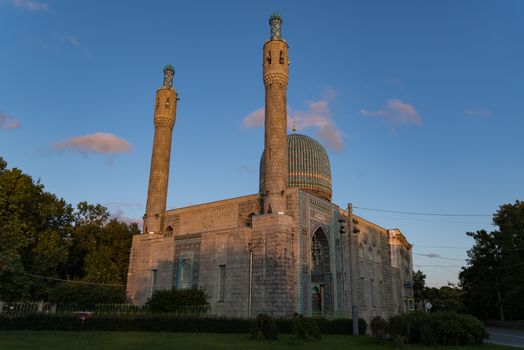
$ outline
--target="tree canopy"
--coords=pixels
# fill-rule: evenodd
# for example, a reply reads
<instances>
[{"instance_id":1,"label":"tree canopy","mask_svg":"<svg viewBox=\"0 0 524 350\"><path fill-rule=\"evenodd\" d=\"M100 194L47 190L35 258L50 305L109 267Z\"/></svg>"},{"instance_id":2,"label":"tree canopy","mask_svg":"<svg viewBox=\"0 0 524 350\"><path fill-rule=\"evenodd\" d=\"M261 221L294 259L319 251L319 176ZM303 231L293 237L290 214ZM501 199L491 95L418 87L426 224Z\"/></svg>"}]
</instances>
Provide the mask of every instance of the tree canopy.
<instances>
[{"instance_id":1,"label":"tree canopy","mask_svg":"<svg viewBox=\"0 0 524 350\"><path fill-rule=\"evenodd\" d=\"M8 169L5 161L0 156L0 300L11 300L32 299L47 300L50 292L59 286L64 289L68 283L56 281L59 279L100 283L125 285L132 237L140 231L136 224L127 224L111 217L107 208L99 204L90 204L82 201L75 208L64 200L44 190L43 184L16 168Z\"/></svg>"},{"instance_id":2,"label":"tree canopy","mask_svg":"<svg viewBox=\"0 0 524 350\"><path fill-rule=\"evenodd\" d=\"M520 319L524 319L524 201L517 201L513 204L505 204L500 206L498 211L493 215L493 223L499 229L489 232L482 230L467 233L474 241L474 245L468 252L468 264L459 274L460 283L464 293L464 299L469 312L481 318Z\"/></svg>"}]
</instances>

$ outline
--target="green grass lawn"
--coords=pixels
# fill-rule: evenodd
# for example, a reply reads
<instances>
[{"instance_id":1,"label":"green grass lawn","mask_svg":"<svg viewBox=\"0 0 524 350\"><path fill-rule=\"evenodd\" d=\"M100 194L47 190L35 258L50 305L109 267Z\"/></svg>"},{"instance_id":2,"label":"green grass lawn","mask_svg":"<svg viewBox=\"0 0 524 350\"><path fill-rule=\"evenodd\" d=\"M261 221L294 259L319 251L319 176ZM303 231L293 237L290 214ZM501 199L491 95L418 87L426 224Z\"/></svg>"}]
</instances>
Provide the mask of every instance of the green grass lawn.
<instances>
[{"instance_id":1,"label":"green grass lawn","mask_svg":"<svg viewBox=\"0 0 524 350\"><path fill-rule=\"evenodd\" d=\"M233 349L295 349L300 350L313 349L318 350L327 349L331 350L346 349L356 350L360 349L373 350L397 350L398 348L388 341L381 342L369 337L338 336L334 335L324 336L320 342L302 343L294 342L291 335L280 335L277 341L252 341L247 334L164 333L114 332L79 332L35 331L0 331L0 350L14 350L25 349L29 350L48 349L64 350L105 349L117 350L122 349L145 349L152 350L175 349ZM514 348L488 344L478 347L438 347L437 350L506 350ZM427 350L432 348L421 346L405 346L401 349L410 350Z\"/></svg>"}]
</instances>

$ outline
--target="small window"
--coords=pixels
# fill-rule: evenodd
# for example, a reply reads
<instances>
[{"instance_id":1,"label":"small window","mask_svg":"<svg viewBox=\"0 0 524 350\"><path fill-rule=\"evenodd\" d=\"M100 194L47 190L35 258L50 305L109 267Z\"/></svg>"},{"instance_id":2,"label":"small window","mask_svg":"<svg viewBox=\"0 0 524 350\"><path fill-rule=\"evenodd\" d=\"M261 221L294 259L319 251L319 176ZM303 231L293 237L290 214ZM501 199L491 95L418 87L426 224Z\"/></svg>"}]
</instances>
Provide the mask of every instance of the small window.
<instances>
[{"instance_id":1,"label":"small window","mask_svg":"<svg viewBox=\"0 0 524 350\"><path fill-rule=\"evenodd\" d=\"M359 247L359 258L363 259L364 257L364 248L362 244L360 244Z\"/></svg>"},{"instance_id":2,"label":"small window","mask_svg":"<svg viewBox=\"0 0 524 350\"><path fill-rule=\"evenodd\" d=\"M249 214L245 221L245 226L248 227L252 227L252 224L253 216L256 214L252 213L250 214Z\"/></svg>"},{"instance_id":3,"label":"small window","mask_svg":"<svg viewBox=\"0 0 524 350\"><path fill-rule=\"evenodd\" d=\"M376 258L376 262L378 263L382 263L382 255L381 250L378 250L377 253Z\"/></svg>"},{"instance_id":4,"label":"small window","mask_svg":"<svg viewBox=\"0 0 524 350\"><path fill-rule=\"evenodd\" d=\"M192 287L192 257L189 255L185 255L180 258L179 269L178 288L183 289L187 289Z\"/></svg>"},{"instance_id":5,"label":"small window","mask_svg":"<svg viewBox=\"0 0 524 350\"><path fill-rule=\"evenodd\" d=\"M361 277L360 282L360 286L362 298L362 304L364 305L366 304L366 300L365 295L366 295L365 290L364 282L365 283L364 277Z\"/></svg>"},{"instance_id":6,"label":"small window","mask_svg":"<svg viewBox=\"0 0 524 350\"><path fill-rule=\"evenodd\" d=\"M383 281L379 281L380 296L381 298L382 307L385 307L385 296L384 285Z\"/></svg>"},{"instance_id":7,"label":"small window","mask_svg":"<svg viewBox=\"0 0 524 350\"><path fill-rule=\"evenodd\" d=\"M368 249L368 259L372 261L373 261L373 251L371 247Z\"/></svg>"},{"instance_id":8,"label":"small window","mask_svg":"<svg viewBox=\"0 0 524 350\"><path fill-rule=\"evenodd\" d=\"M157 276L158 272L157 269L153 269L151 272L151 290L150 295L152 295L156 289L157 285Z\"/></svg>"},{"instance_id":9,"label":"small window","mask_svg":"<svg viewBox=\"0 0 524 350\"><path fill-rule=\"evenodd\" d=\"M409 300L408 298L408 309L411 311L415 310L414 309L414 299L410 298Z\"/></svg>"},{"instance_id":10,"label":"small window","mask_svg":"<svg viewBox=\"0 0 524 350\"><path fill-rule=\"evenodd\" d=\"M370 282L370 289L371 303L373 307L376 307L375 291L374 288L374 280L371 279Z\"/></svg>"},{"instance_id":11,"label":"small window","mask_svg":"<svg viewBox=\"0 0 524 350\"><path fill-rule=\"evenodd\" d=\"M218 285L219 289L218 290L218 297L217 301L220 302L224 302L225 298L225 291L226 265L219 265Z\"/></svg>"}]
</instances>

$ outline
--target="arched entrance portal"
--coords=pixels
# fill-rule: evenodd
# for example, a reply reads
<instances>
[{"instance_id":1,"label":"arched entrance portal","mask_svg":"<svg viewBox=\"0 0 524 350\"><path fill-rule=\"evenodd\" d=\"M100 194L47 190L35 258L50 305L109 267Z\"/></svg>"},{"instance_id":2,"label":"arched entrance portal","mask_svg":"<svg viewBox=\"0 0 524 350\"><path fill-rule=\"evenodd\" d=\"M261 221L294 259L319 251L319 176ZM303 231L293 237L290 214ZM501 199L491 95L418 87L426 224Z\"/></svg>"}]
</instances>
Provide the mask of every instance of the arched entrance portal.
<instances>
[{"instance_id":1,"label":"arched entrance portal","mask_svg":"<svg viewBox=\"0 0 524 350\"><path fill-rule=\"evenodd\" d=\"M331 295L330 291L331 287L330 274L330 267L329 246L326 235L322 229L318 228L313 235L311 245L311 297L312 315L323 315L327 312L331 311Z\"/></svg>"}]
</instances>

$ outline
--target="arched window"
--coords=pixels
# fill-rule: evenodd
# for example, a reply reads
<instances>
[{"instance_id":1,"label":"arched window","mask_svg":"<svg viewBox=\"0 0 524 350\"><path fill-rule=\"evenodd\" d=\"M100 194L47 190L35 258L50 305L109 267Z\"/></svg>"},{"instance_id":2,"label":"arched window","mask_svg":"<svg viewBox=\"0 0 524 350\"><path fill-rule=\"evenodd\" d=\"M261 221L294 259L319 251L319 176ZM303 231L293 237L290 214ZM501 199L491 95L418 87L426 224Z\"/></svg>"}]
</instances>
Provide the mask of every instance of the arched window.
<instances>
[{"instance_id":1,"label":"arched window","mask_svg":"<svg viewBox=\"0 0 524 350\"><path fill-rule=\"evenodd\" d=\"M316 233L313 237L312 242L312 246L311 250L312 256L312 273L315 274L321 274L324 272L323 253L322 244L320 241L319 237Z\"/></svg>"},{"instance_id":2,"label":"arched window","mask_svg":"<svg viewBox=\"0 0 524 350\"><path fill-rule=\"evenodd\" d=\"M325 278L325 273L330 272L329 251L329 245L325 234L323 230L319 228L315 233L312 238L311 245L311 278L313 282L318 283L323 283Z\"/></svg>"},{"instance_id":3,"label":"arched window","mask_svg":"<svg viewBox=\"0 0 524 350\"><path fill-rule=\"evenodd\" d=\"M368 252L368 259L372 261L373 261L373 251L371 247L369 247Z\"/></svg>"},{"instance_id":4,"label":"arched window","mask_svg":"<svg viewBox=\"0 0 524 350\"><path fill-rule=\"evenodd\" d=\"M250 214L249 214L245 221L245 226L248 227L252 227L252 222L253 216L256 214L252 213Z\"/></svg>"},{"instance_id":5,"label":"arched window","mask_svg":"<svg viewBox=\"0 0 524 350\"><path fill-rule=\"evenodd\" d=\"M192 266L192 258L190 255L186 255L181 257L179 267L179 275L178 282L179 280L178 287L180 289L184 289L191 288L192 286L192 273L193 275Z\"/></svg>"},{"instance_id":6,"label":"arched window","mask_svg":"<svg viewBox=\"0 0 524 350\"><path fill-rule=\"evenodd\" d=\"M378 251L377 249L376 262L378 263L382 263L382 254L380 248Z\"/></svg>"},{"instance_id":7,"label":"arched window","mask_svg":"<svg viewBox=\"0 0 524 350\"><path fill-rule=\"evenodd\" d=\"M364 257L364 248L362 244L360 244L359 247L359 258L363 259Z\"/></svg>"},{"instance_id":8,"label":"arched window","mask_svg":"<svg viewBox=\"0 0 524 350\"><path fill-rule=\"evenodd\" d=\"M165 235L168 236L172 236L173 234L173 230L172 226L168 226L165 231Z\"/></svg>"}]
</instances>

